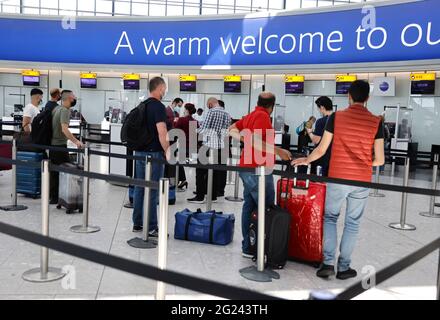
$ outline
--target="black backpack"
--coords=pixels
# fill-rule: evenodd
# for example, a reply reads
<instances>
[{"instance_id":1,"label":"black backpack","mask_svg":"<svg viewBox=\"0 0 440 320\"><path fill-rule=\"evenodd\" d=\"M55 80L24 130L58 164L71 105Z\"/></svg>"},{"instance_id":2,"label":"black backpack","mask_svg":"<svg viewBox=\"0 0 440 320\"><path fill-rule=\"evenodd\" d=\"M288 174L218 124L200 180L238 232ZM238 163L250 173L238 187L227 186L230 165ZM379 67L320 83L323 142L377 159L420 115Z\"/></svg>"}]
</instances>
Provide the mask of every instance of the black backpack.
<instances>
[{"instance_id":1,"label":"black backpack","mask_svg":"<svg viewBox=\"0 0 440 320\"><path fill-rule=\"evenodd\" d=\"M288 259L288 247L290 232L290 214L279 206L272 205L266 208L265 217L265 255L266 261L265 265L274 269L283 269ZM258 218L257 213L253 213L251 217L250 234L250 253L254 255L253 261L256 261L257 255L258 223Z\"/></svg>"},{"instance_id":2,"label":"black backpack","mask_svg":"<svg viewBox=\"0 0 440 320\"><path fill-rule=\"evenodd\" d=\"M141 103L129 113L126 117L122 127L120 137L122 143L126 145L128 149L136 151L145 151L153 139L148 128L147 124L146 113L146 109L148 104L152 99L150 98L145 101Z\"/></svg>"},{"instance_id":3,"label":"black backpack","mask_svg":"<svg viewBox=\"0 0 440 320\"><path fill-rule=\"evenodd\" d=\"M33 119L32 124L31 139L32 143L42 145L50 145L52 137L52 112L51 108L46 108L41 112Z\"/></svg>"}]
</instances>

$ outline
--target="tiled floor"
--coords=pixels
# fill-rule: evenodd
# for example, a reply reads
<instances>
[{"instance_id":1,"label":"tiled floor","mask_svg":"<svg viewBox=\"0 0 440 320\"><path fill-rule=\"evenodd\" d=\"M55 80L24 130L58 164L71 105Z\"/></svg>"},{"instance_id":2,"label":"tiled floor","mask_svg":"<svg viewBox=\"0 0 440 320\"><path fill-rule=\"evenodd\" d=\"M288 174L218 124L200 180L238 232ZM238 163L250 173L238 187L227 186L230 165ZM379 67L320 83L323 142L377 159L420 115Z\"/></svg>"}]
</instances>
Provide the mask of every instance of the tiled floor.
<instances>
[{"instance_id":1,"label":"tiled floor","mask_svg":"<svg viewBox=\"0 0 440 320\"><path fill-rule=\"evenodd\" d=\"M157 283L55 252L50 253L50 265L73 270L69 282L65 280L46 284L25 283L21 278L23 272L39 265L39 247L0 234L0 299L153 299ZM177 193L178 200L176 206L170 206L169 217L168 269L290 299L306 299L312 290L331 290L337 293L361 278L346 281L332 280L324 281L315 276L316 269L306 265L289 262L284 270L280 271L281 279L268 283L257 283L246 280L239 275L238 269L251 265L251 261L240 257L241 240L240 221L241 203L234 203L221 199L214 206L217 210L236 214L235 240L230 246L222 247L173 240L174 213L182 208L197 209L196 205L188 204L185 198L192 197L193 187L185 193ZM427 210L429 198L410 194L408 204L408 222L417 225L417 231L406 232L390 229L387 224L399 221L401 194L385 192L387 198L370 198L367 210L362 222L358 244L353 257L353 265L360 273L367 265L379 270L437 238L440 233L440 219L430 219L419 216L417 212ZM71 233L69 227L82 223L82 215L68 215L51 205L50 211L50 232L53 237L147 264L157 265L157 250L138 250L127 245L126 241L135 236L131 231L131 211L122 207L127 198L126 189L109 184L103 181L91 181L91 223L102 228L100 232L88 235ZM434 299L437 277L438 253L434 253L378 287L358 297L360 299ZM19 197L19 202L29 206L28 211L9 213L0 211L0 221L38 232L41 227L40 201ZM209 296L169 285L166 289L168 299L205 299ZM11 175L4 171L0 177L0 204L7 204L9 200ZM430 187L430 172L421 171L409 181L411 186ZM92 171L106 173L107 159L92 157ZM387 172L381 178L383 182L401 184L402 180L399 174L392 180ZM187 175L190 179L190 186L194 185L194 170L187 170ZM226 194L231 196L234 187L228 185ZM343 222L341 218L340 229Z\"/></svg>"}]
</instances>

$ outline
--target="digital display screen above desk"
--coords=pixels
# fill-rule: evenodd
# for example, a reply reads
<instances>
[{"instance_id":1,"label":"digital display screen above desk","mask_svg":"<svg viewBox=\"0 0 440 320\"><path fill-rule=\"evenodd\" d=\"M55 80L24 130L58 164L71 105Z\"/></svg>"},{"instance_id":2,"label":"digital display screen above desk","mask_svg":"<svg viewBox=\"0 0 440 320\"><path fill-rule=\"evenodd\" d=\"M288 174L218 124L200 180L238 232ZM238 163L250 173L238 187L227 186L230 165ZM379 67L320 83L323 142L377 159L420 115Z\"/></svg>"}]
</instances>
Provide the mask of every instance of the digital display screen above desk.
<instances>
[{"instance_id":1,"label":"digital display screen above desk","mask_svg":"<svg viewBox=\"0 0 440 320\"><path fill-rule=\"evenodd\" d=\"M39 86L40 84L40 77L38 76L23 76L23 85L30 86Z\"/></svg>"},{"instance_id":2,"label":"digital display screen above desk","mask_svg":"<svg viewBox=\"0 0 440 320\"><path fill-rule=\"evenodd\" d=\"M304 92L304 82L286 82L285 85L285 93L288 94L303 94Z\"/></svg>"},{"instance_id":3,"label":"digital display screen above desk","mask_svg":"<svg viewBox=\"0 0 440 320\"><path fill-rule=\"evenodd\" d=\"M337 82L336 85L336 94L348 94L349 89L352 83L353 82Z\"/></svg>"},{"instance_id":4,"label":"digital display screen above desk","mask_svg":"<svg viewBox=\"0 0 440 320\"><path fill-rule=\"evenodd\" d=\"M140 80L123 80L124 84L124 90L139 90L140 88Z\"/></svg>"},{"instance_id":5,"label":"digital display screen above desk","mask_svg":"<svg viewBox=\"0 0 440 320\"><path fill-rule=\"evenodd\" d=\"M224 82L224 92L227 93L241 93L241 82Z\"/></svg>"},{"instance_id":6,"label":"digital display screen above desk","mask_svg":"<svg viewBox=\"0 0 440 320\"><path fill-rule=\"evenodd\" d=\"M414 95L434 95L435 93L435 80L425 80L421 81L412 81L411 84L411 94Z\"/></svg>"},{"instance_id":7,"label":"digital display screen above desk","mask_svg":"<svg viewBox=\"0 0 440 320\"><path fill-rule=\"evenodd\" d=\"M96 89L97 87L97 79L91 78L80 78L81 88L91 88Z\"/></svg>"},{"instance_id":8,"label":"digital display screen above desk","mask_svg":"<svg viewBox=\"0 0 440 320\"><path fill-rule=\"evenodd\" d=\"M183 92L196 92L196 81L180 81L180 91Z\"/></svg>"}]
</instances>

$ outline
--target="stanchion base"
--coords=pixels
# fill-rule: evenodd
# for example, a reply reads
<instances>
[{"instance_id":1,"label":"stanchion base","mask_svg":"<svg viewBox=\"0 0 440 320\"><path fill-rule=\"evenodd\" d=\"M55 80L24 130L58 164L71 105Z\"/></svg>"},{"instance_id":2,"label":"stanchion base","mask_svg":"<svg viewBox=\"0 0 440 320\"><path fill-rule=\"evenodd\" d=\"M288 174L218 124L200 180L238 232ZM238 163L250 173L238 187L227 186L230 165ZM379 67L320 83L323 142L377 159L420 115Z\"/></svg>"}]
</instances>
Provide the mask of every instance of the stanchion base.
<instances>
[{"instance_id":1,"label":"stanchion base","mask_svg":"<svg viewBox=\"0 0 440 320\"><path fill-rule=\"evenodd\" d=\"M153 249L157 247L157 241L153 241L151 240L145 241L144 239L140 238L134 238L126 242L132 247L140 249Z\"/></svg>"},{"instance_id":2,"label":"stanchion base","mask_svg":"<svg viewBox=\"0 0 440 320\"><path fill-rule=\"evenodd\" d=\"M43 283L56 281L61 279L66 276L66 273L63 273L61 269L57 268L48 268L48 272L46 276L42 277L40 268L36 268L25 272L22 276L23 280L30 282L37 283Z\"/></svg>"},{"instance_id":3,"label":"stanchion base","mask_svg":"<svg viewBox=\"0 0 440 320\"><path fill-rule=\"evenodd\" d=\"M385 194L377 193L373 193L375 192L369 194L370 197L378 197L380 198L385 197Z\"/></svg>"},{"instance_id":4,"label":"stanchion base","mask_svg":"<svg viewBox=\"0 0 440 320\"><path fill-rule=\"evenodd\" d=\"M398 223L393 223L389 224L389 227L394 229L406 231L412 231L416 230L416 227L414 225L408 224L404 224L403 226L400 222Z\"/></svg>"},{"instance_id":5,"label":"stanchion base","mask_svg":"<svg viewBox=\"0 0 440 320\"><path fill-rule=\"evenodd\" d=\"M242 198L238 197L229 196L224 198L228 201L235 202L242 202L243 200Z\"/></svg>"},{"instance_id":6,"label":"stanchion base","mask_svg":"<svg viewBox=\"0 0 440 320\"><path fill-rule=\"evenodd\" d=\"M23 205L10 205L6 206L2 206L1 205L0 210L7 211L12 211L10 212L17 211L23 211L28 209L28 207Z\"/></svg>"},{"instance_id":7,"label":"stanchion base","mask_svg":"<svg viewBox=\"0 0 440 320\"><path fill-rule=\"evenodd\" d=\"M70 231L76 233L86 233L84 234L91 233L95 233L100 231L101 229L100 227L94 226L89 226L85 227L82 225L78 225L70 228Z\"/></svg>"},{"instance_id":8,"label":"stanchion base","mask_svg":"<svg viewBox=\"0 0 440 320\"><path fill-rule=\"evenodd\" d=\"M272 282L272 279L280 279L280 278L279 274L272 270L266 269L262 272L258 270L256 266L253 266L245 268L239 270L241 276L248 280L254 281L257 282Z\"/></svg>"},{"instance_id":9,"label":"stanchion base","mask_svg":"<svg viewBox=\"0 0 440 320\"><path fill-rule=\"evenodd\" d=\"M419 214L422 216L432 218L440 218L440 214L438 213L433 213L431 216L430 212L420 212Z\"/></svg>"}]
</instances>

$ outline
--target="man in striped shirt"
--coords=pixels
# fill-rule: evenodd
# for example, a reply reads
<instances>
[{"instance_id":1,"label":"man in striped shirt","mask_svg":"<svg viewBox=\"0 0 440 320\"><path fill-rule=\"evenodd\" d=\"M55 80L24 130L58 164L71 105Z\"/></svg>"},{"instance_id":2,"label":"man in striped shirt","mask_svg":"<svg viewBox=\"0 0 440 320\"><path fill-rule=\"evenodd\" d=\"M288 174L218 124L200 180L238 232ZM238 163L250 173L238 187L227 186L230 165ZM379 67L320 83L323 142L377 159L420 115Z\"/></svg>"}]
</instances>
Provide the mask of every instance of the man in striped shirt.
<instances>
[{"instance_id":1,"label":"man in striped shirt","mask_svg":"<svg viewBox=\"0 0 440 320\"><path fill-rule=\"evenodd\" d=\"M226 164L228 155L228 151L225 147L225 139L228 133L228 129L231 123L231 117L219 104L218 100L212 96L207 102L208 111L202 124L198 130L198 133L203 136L203 144L199 151L199 163L201 157L205 159L209 158L209 152L212 152L215 164ZM196 197L187 200L190 202L195 203L204 203L207 192L207 181L208 171L205 169L196 169ZM222 174L218 171L214 171L214 175L212 193L212 201L216 201Z\"/></svg>"}]
</instances>

